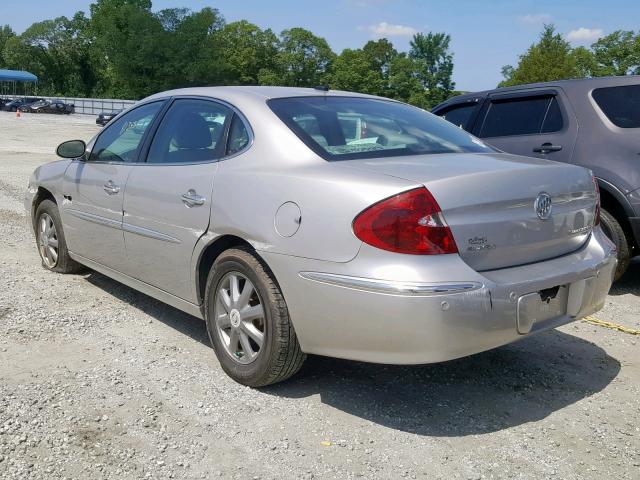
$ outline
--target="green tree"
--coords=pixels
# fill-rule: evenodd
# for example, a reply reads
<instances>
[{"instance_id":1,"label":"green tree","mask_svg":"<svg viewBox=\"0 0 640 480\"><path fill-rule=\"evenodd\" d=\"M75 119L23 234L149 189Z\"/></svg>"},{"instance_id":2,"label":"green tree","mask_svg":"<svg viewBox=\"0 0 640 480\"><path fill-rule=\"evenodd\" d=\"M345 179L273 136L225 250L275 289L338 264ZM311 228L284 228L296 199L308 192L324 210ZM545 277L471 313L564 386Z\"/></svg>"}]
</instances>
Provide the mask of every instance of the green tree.
<instances>
[{"instance_id":1,"label":"green tree","mask_svg":"<svg viewBox=\"0 0 640 480\"><path fill-rule=\"evenodd\" d=\"M420 66L415 60L403 53L395 57L390 63L389 76L388 97L425 108L428 102L426 96L426 92L418 76L418 70Z\"/></svg>"},{"instance_id":2,"label":"green tree","mask_svg":"<svg viewBox=\"0 0 640 480\"><path fill-rule=\"evenodd\" d=\"M388 77L389 70L391 62L397 57L398 53L391 42L386 37L375 41L371 40L364 45L362 49L368 60L373 68L380 71L385 78Z\"/></svg>"},{"instance_id":3,"label":"green tree","mask_svg":"<svg viewBox=\"0 0 640 480\"><path fill-rule=\"evenodd\" d=\"M336 58L331 67L329 84L331 88L383 96L389 93L389 76L390 64L398 54L391 43L386 39L367 42L362 49L346 49Z\"/></svg>"},{"instance_id":4,"label":"green tree","mask_svg":"<svg viewBox=\"0 0 640 480\"><path fill-rule=\"evenodd\" d=\"M409 58L415 61L417 67L416 76L425 92L415 92L414 97L420 100L422 108L430 108L450 97L455 88L455 84L452 79L453 69L453 57L449 50L450 36L444 33L434 33L430 32L426 34L419 33L415 34L410 44Z\"/></svg>"},{"instance_id":5,"label":"green tree","mask_svg":"<svg viewBox=\"0 0 640 480\"><path fill-rule=\"evenodd\" d=\"M0 28L0 66L5 65L3 54L4 48L7 41L11 38L15 37L16 35L15 33L9 25L5 25Z\"/></svg>"},{"instance_id":6,"label":"green tree","mask_svg":"<svg viewBox=\"0 0 640 480\"><path fill-rule=\"evenodd\" d=\"M258 85L261 71L274 71L276 58L278 51L278 38L270 29L262 30L257 26L245 20L241 20L226 25L212 37L212 41L218 53L215 57L215 61L221 66L221 82L230 85Z\"/></svg>"},{"instance_id":7,"label":"green tree","mask_svg":"<svg viewBox=\"0 0 640 480\"><path fill-rule=\"evenodd\" d=\"M84 34L88 21L82 12L78 12L73 18L59 17L53 20L47 20L32 24L22 35L10 37L5 43L3 55L8 68L27 70L39 76L39 87L41 92L50 94L85 95L89 93L95 77L89 58L88 41Z\"/></svg>"},{"instance_id":8,"label":"green tree","mask_svg":"<svg viewBox=\"0 0 640 480\"><path fill-rule=\"evenodd\" d=\"M593 57L592 71L590 72L592 76L604 76L619 75L640 74L640 33L636 34L632 31L624 31L618 30L600 39L591 46Z\"/></svg>"},{"instance_id":9,"label":"green tree","mask_svg":"<svg viewBox=\"0 0 640 480\"><path fill-rule=\"evenodd\" d=\"M328 79L328 70L335 56L325 39L316 36L311 32L302 28L294 28L281 32L278 52L275 58L275 69L265 69L260 72L259 79L260 84L270 84L300 87L313 87L325 83Z\"/></svg>"},{"instance_id":10,"label":"green tree","mask_svg":"<svg viewBox=\"0 0 640 480\"><path fill-rule=\"evenodd\" d=\"M211 41L214 37L224 26L224 19L216 9L206 7L194 13L187 9L170 9L159 12L162 16L158 17L164 29L162 36L163 45L162 49L165 53L167 61L162 67L160 74L163 78L164 88L172 88L198 85L215 84L222 78L223 64L219 59L220 48ZM170 22L166 23L169 18Z\"/></svg>"},{"instance_id":11,"label":"green tree","mask_svg":"<svg viewBox=\"0 0 640 480\"><path fill-rule=\"evenodd\" d=\"M139 98L162 89L165 85L161 75L167 60L167 42L164 37L165 31L159 19L152 14L150 0L99 0L91 6L91 32L93 39L93 55L100 71L101 83L98 87L99 92L108 96L128 98Z\"/></svg>"},{"instance_id":12,"label":"green tree","mask_svg":"<svg viewBox=\"0 0 640 480\"><path fill-rule=\"evenodd\" d=\"M369 58L362 49L345 49L335 60L332 65L331 70L329 84L332 89L345 90L377 95L381 95L385 88L386 84L380 70L373 68Z\"/></svg>"},{"instance_id":13,"label":"green tree","mask_svg":"<svg viewBox=\"0 0 640 480\"><path fill-rule=\"evenodd\" d=\"M499 86L506 86L563 79L580 77L580 70L577 58L570 45L555 29L554 25L545 25L538 42L530 46L526 53L520 56L517 67L507 66L503 67L502 72L505 78Z\"/></svg>"}]
</instances>

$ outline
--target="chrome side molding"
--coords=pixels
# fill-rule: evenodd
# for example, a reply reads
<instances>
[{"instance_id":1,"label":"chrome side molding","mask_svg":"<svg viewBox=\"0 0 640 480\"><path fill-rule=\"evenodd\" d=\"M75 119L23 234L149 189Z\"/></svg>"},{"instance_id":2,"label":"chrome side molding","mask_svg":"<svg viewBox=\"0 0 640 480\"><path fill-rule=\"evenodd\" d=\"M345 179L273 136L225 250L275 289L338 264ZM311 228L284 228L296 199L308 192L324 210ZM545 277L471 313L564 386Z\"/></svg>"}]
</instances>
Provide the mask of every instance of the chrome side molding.
<instances>
[{"instance_id":1,"label":"chrome side molding","mask_svg":"<svg viewBox=\"0 0 640 480\"><path fill-rule=\"evenodd\" d=\"M182 242L178 239L160 232L142 227L137 226L124 222L123 221L122 228L125 232L127 232L150 238L171 243L179 244Z\"/></svg>"},{"instance_id":2,"label":"chrome side molding","mask_svg":"<svg viewBox=\"0 0 640 480\"><path fill-rule=\"evenodd\" d=\"M93 214L88 213L73 209L66 209L67 213L78 218L94 223L105 226L154 239L171 243L180 244L181 240L160 232L142 227L137 226L124 222L114 220Z\"/></svg>"},{"instance_id":3,"label":"chrome side molding","mask_svg":"<svg viewBox=\"0 0 640 480\"><path fill-rule=\"evenodd\" d=\"M396 295L419 296L425 296L460 293L472 291L482 288L484 284L477 282L458 282L436 283L425 283L396 281L375 279L319 272L300 272L299 276L305 279L322 283L371 292Z\"/></svg>"}]
</instances>

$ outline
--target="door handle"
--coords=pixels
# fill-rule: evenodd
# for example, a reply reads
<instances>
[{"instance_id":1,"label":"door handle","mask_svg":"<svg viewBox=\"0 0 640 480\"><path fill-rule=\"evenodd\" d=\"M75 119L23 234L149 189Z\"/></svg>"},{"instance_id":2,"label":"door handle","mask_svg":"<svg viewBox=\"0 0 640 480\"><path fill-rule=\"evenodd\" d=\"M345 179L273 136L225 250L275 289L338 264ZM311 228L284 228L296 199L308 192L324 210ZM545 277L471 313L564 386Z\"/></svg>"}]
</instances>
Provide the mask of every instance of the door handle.
<instances>
[{"instance_id":1,"label":"door handle","mask_svg":"<svg viewBox=\"0 0 640 480\"><path fill-rule=\"evenodd\" d=\"M181 199L185 205L189 208L196 206L200 206L204 204L206 200L206 198L197 194L195 190L191 189L186 193L181 195Z\"/></svg>"},{"instance_id":2,"label":"door handle","mask_svg":"<svg viewBox=\"0 0 640 480\"><path fill-rule=\"evenodd\" d=\"M106 193L110 195L118 194L121 188L117 185L111 180L110 180L105 184L104 183L103 188Z\"/></svg>"},{"instance_id":3,"label":"door handle","mask_svg":"<svg viewBox=\"0 0 640 480\"><path fill-rule=\"evenodd\" d=\"M553 152L561 151L563 147L560 145L554 145L550 143L544 143L539 147L535 147L533 148L533 152L538 153L544 153L542 154Z\"/></svg>"}]
</instances>

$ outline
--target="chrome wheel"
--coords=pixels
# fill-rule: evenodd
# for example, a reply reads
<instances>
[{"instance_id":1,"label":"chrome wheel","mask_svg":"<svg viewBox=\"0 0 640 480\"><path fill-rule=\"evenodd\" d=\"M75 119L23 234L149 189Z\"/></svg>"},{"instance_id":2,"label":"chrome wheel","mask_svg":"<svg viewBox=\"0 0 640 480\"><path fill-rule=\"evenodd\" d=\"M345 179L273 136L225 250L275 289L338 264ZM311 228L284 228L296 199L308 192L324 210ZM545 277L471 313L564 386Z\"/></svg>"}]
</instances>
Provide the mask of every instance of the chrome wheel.
<instances>
[{"instance_id":1,"label":"chrome wheel","mask_svg":"<svg viewBox=\"0 0 640 480\"><path fill-rule=\"evenodd\" d=\"M229 272L220 281L216 292L214 313L216 326L220 339L227 353L237 362L243 364L248 364L254 361L258 356L264 343L266 330L263 304L257 290L249 279L241 273L235 272Z\"/></svg>"},{"instance_id":2,"label":"chrome wheel","mask_svg":"<svg viewBox=\"0 0 640 480\"><path fill-rule=\"evenodd\" d=\"M40 256L45 264L48 268L53 268L57 265L58 259L58 239L56 227L51 216L44 212L38 219L38 243Z\"/></svg>"}]
</instances>

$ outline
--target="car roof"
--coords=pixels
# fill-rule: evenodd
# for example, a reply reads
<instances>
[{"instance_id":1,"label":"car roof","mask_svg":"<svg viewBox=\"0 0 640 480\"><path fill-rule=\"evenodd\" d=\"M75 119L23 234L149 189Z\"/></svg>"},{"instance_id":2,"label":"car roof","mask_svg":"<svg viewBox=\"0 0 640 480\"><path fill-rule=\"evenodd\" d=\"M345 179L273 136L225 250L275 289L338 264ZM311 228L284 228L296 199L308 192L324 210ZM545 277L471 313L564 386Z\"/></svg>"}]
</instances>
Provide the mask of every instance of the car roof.
<instances>
[{"instance_id":1,"label":"car roof","mask_svg":"<svg viewBox=\"0 0 640 480\"><path fill-rule=\"evenodd\" d=\"M316 96L320 97L327 96L341 96L371 98L381 98L370 95L336 90L325 90L318 88L284 87L270 86L216 86L212 87L193 87L166 91L158 93L144 99L149 100L183 95L212 97L223 100L230 101L241 97L245 100L264 101L270 99L279 98L302 97Z\"/></svg>"},{"instance_id":2,"label":"car roof","mask_svg":"<svg viewBox=\"0 0 640 480\"><path fill-rule=\"evenodd\" d=\"M506 93L539 88L559 87L568 93L575 91L582 91L605 87L636 84L640 84L640 75L628 75L626 76L615 76L571 79L525 84L512 86L467 93L457 96L451 98L433 108L435 110L456 103L479 99L495 93Z\"/></svg>"}]
</instances>

